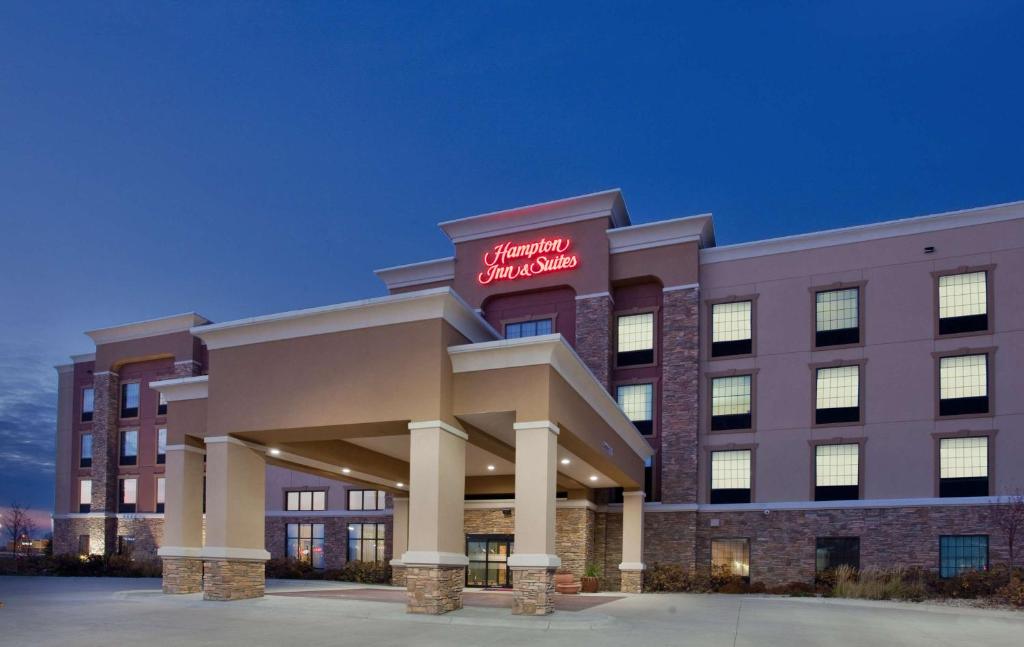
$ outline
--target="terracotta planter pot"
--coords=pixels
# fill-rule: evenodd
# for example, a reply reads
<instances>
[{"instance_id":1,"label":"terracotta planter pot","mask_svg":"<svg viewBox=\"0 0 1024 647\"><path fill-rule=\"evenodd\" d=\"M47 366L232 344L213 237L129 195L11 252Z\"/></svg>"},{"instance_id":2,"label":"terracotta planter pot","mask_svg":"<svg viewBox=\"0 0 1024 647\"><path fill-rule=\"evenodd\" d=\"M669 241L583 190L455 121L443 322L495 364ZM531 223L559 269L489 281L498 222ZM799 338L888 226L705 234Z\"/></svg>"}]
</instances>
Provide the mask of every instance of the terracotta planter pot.
<instances>
[{"instance_id":1,"label":"terracotta planter pot","mask_svg":"<svg viewBox=\"0 0 1024 647\"><path fill-rule=\"evenodd\" d=\"M599 579L596 577L587 577L585 576L581 578L581 590L585 593L594 593L598 592L599 586Z\"/></svg>"}]
</instances>

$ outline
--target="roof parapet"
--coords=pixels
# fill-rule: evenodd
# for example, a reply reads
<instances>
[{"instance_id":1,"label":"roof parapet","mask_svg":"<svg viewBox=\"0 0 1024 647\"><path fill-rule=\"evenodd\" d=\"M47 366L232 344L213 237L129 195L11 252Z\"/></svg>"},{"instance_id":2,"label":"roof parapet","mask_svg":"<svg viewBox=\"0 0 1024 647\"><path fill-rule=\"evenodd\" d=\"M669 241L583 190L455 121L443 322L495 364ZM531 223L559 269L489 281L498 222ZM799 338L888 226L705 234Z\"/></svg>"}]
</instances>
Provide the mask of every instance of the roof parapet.
<instances>
[{"instance_id":1,"label":"roof parapet","mask_svg":"<svg viewBox=\"0 0 1024 647\"><path fill-rule=\"evenodd\" d=\"M194 312L180 314L92 330L85 333L97 345L133 340L162 335L188 331L194 326L211 323L208 319Z\"/></svg>"}]
</instances>

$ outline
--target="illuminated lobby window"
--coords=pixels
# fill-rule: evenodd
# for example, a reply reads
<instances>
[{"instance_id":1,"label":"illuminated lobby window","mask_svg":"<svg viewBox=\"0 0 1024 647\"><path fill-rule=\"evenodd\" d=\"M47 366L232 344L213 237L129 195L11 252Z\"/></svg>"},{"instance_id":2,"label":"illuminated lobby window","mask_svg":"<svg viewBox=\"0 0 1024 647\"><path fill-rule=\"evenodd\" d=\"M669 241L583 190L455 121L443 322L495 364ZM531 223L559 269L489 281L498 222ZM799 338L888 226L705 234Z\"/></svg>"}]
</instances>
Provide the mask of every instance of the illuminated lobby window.
<instances>
[{"instance_id":1,"label":"illuminated lobby window","mask_svg":"<svg viewBox=\"0 0 1024 647\"><path fill-rule=\"evenodd\" d=\"M291 511L322 511L326 509L326 491L320 490L316 491L292 491L286 493L286 510Z\"/></svg>"},{"instance_id":2,"label":"illuminated lobby window","mask_svg":"<svg viewBox=\"0 0 1024 647\"><path fill-rule=\"evenodd\" d=\"M746 375L732 376L713 378L711 382L711 430L717 430L748 429L752 427L751 403L751 375Z\"/></svg>"},{"instance_id":3,"label":"illuminated lobby window","mask_svg":"<svg viewBox=\"0 0 1024 647\"><path fill-rule=\"evenodd\" d=\"M743 355L752 353L752 325L751 321L752 301L741 301L729 303L712 304L712 336L711 357L720 357L736 355Z\"/></svg>"},{"instance_id":4,"label":"illuminated lobby window","mask_svg":"<svg viewBox=\"0 0 1024 647\"><path fill-rule=\"evenodd\" d=\"M750 556L749 545L749 540L745 538L737 539L713 539L711 543L711 561L713 571L726 573L733 576L749 577Z\"/></svg>"},{"instance_id":5,"label":"illuminated lobby window","mask_svg":"<svg viewBox=\"0 0 1024 647\"><path fill-rule=\"evenodd\" d=\"M989 438L983 437L949 438L940 439L940 497L988 496L989 492L988 474Z\"/></svg>"},{"instance_id":6,"label":"illuminated lobby window","mask_svg":"<svg viewBox=\"0 0 1024 647\"><path fill-rule=\"evenodd\" d=\"M815 446L815 501L849 500L859 498L859 444L849 444L821 445Z\"/></svg>"},{"instance_id":7,"label":"illuminated lobby window","mask_svg":"<svg viewBox=\"0 0 1024 647\"><path fill-rule=\"evenodd\" d=\"M386 505L385 500L386 492L379 490L348 490L348 509L356 511L365 511L384 510Z\"/></svg>"},{"instance_id":8,"label":"illuminated lobby window","mask_svg":"<svg viewBox=\"0 0 1024 647\"><path fill-rule=\"evenodd\" d=\"M989 539L987 535L945 535L940 537L940 576L944 578L952 577L967 571L986 571L989 565L988 552Z\"/></svg>"},{"instance_id":9,"label":"illuminated lobby window","mask_svg":"<svg viewBox=\"0 0 1024 647\"><path fill-rule=\"evenodd\" d=\"M616 363L619 367L653 364L654 360L654 313L644 313L633 315L622 315L617 318L617 350Z\"/></svg>"},{"instance_id":10,"label":"illuminated lobby window","mask_svg":"<svg viewBox=\"0 0 1024 647\"><path fill-rule=\"evenodd\" d=\"M987 330L989 325L988 318L988 290L987 281L988 273L984 271L939 276L938 281L939 333L944 335Z\"/></svg>"},{"instance_id":11,"label":"illuminated lobby window","mask_svg":"<svg viewBox=\"0 0 1024 647\"><path fill-rule=\"evenodd\" d=\"M653 434L653 384L632 384L630 385L621 385L617 387L617 399L619 406L640 432L645 435Z\"/></svg>"},{"instance_id":12,"label":"illuminated lobby window","mask_svg":"<svg viewBox=\"0 0 1024 647\"><path fill-rule=\"evenodd\" d=\"M380 562L385 560L385 523L356 523L348 525L348 561Z\"/></svg>"},{"instance_id":13,"label":"illuminated lobby window","mask_svg":"<svg viewBox=\"0 0 1024 647\"><path fill-rule=\"evenodd\" d=\"M860 343L859 316L859 287L834 290L820 291L815 293L815 347L822 347Z\"/></svg>"},{"instance_id":14,"label":"illuminated lobby window","mask_svg":"<svg viewBox=\"0 0 1024 647\"><path fill-rule=\"evenodd\" d=\"M940 358L940 408L939 412L941 416L988 413L989 409L988 386L988 357L984 354L946 357Z\"/></svg>"},{"instance_id":15,"label":"illuminated lobby window","mask_svg":"<svg viewBox=\"0 0 1024 647\"><path fill-rule=\"evenodd\" d=\"M551 334L553 331L553 323L551 318L526 321L505 324L505 338L510 339L537 336Z\"/></svg>"},{"instance_id":16,"label":"illuminated lobby window","mask_svg":"<svg viewBox=\"0 0 1024 647\"><path fill-rule=\"evenodd\" d=\"M315 569L324 569L324 524L313 524L305 523L301 524L289 523L286 528L286 545L287 557L294 560L310 564Z\"/></svg>"},{"instance_id":17,"label":"illuminated lobby window","mask_svg":"<svg viewBox=\"0 0 1024 647\"><path fill-rule=\"evenodd\" d=\"M856 365L833 367L816 369L816 397L815 424L849 423L860 421L859 393L860 366Z\"/></svg>"},{"instance_id":18,"label":"illuminated lobby window","mask_svg":"<svg viewBox=\"0 0 1024 647\"><path fill-rule=\"evenodd\" d=\"M751 449L742 450L724 450L711 452L711 484L710 503L714 504L737 503L749 503L751 499Z\"/></svg>"}]
</instances>

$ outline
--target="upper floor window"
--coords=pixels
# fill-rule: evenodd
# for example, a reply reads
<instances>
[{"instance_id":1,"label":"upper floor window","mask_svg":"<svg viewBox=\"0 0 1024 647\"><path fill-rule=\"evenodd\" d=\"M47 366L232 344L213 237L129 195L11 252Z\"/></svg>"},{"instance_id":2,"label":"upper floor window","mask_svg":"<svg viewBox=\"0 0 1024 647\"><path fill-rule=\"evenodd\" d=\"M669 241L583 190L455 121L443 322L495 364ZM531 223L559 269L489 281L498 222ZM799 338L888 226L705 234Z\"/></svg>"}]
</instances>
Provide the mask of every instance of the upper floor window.
<instances>
[{"instance_id":1,"label":"upper floor window","mask_svg":"<svg viewBox=\"0 0 1024 647\"><path fill-rule=\"evenodd\" d=\"M385 560L385 523L355 523L348 525L348 561L379 562Z\"/></svg>"},{"instance_id":2,"label":"upper floor window","mask_svg":"<svg viewBox=\"0 0 1024 647\"><path fill-rule=\"evenodd\" d=\"M139 383L126 383L121 385L121 401L120 416L123 418L130 418L139 416L140 396L140 387Z\"/></svg>"},{"instance_id":3,"label":"upper floor window","mask_svg":"<svg viewBox=\"0 0 1024 647\"><path fill-rule=\"evenodd\" d=\"M944 578L953 577L963 572L972 570L981 571L987 570L989 565L988 554L988 535L945 535L940 537L940 576Z\"/></svg>"},{"instance_id":4,"label":"upper floor window","mask_svg":"<svg viewBox=\"0 0 1024 647\"><path fill-rule=\"evenodd\" d=\"M743 577L749 577L750 557L749 539L743 538L735 539L713 539L711 543L712 568L713 572Z\"/></svg>"},{"instance_id":5,"label":"upper floor window","mask_svg":"<svg viewBox=\"0 0 1024 647\"><path fill-rule=\"evenodd\" d=\"M159 391L158 400L157 415L167 415L167 402L165 394Z\"/></svg>"},{"instance_id":6,"label":"upper floor window","mask_svg":"<svg viewBox=\"0 0 1024 647\"><path fill-rule=\"evenodd\" d=\"M938 280L938 310L940 335L985 331L989 330L988 295L988 271L977 271L957 274L939 275Z\"/></svg>"},{"instance_id":7,"label":"upper floor window","mask_svg":"<svg viewBox=\"0 0 1024 647\"><path fill-rule=\"evenodd\" d=\"M860 421L860 365L850 365L848 366L824 367L816 369L816 387L815 424L855 423Z\"/></svg>"},{"instance_id":8,"label":"upper floor window","mask_svg":"<svg viewBox=\"0 0 1024 647\"><path fill-rule=\"evenodd\" d=\"M617 387L617 400L620 407L640 433L647 435L653 433L653 384L630 384L628 385L621 385Z\"/></svg>"},{"instance_id":9,"label":"upper floor window","mask_svg":"<svg viewBox=\"0 0 1024 647\"><path fill-rule=\"evenodd\" d=\"M90 387L82 388L82 404L81 421L88 422L93 420L94 408L95 404L94 397L94 388Z\"/></svg>"},{"instance_id":10,"label":"upper floor window","mask_svg":"<svg viewBox=\"0 0 1024 647\"><path fill-rule=\"evenodd\" d=\"M163 513L165 506L165 477L158 477L156 480L157 487L156 502L156 513Z\"/></svg>"},{"instance_id":11,"label":"upper floor window","mask_svg":"<svg viewBox=\"0 0 1024 647\"><path fill-rule=\"evenodd\" d=\"M940 479L939 488L941 497L989 496L988 466L989 450L989 437L940 438Z\"/></svg>"},{"instance_id":12,"label":"upper floor window","mask_svg":"<svg viewBox=\"0 0 1024 647\"><path fill-rule=\"evenodd\" d=\"M860 289L855 287L820 291L815 292L815 347L855 344L860 343L860 308L859 303Z\"/></svg>"},{"instance_id":13,"label":"upper floor window","mask_svg":"<svg viewBox=\"0 0 1024 647\"><path fill-rule=\"evenodd\" d=\"M737 301L739 302L717 303L712 305L711 336L712 336L711 357L720 357L751 354L753 349L752 342L752 301Z\"/></svg>"},{"instance_id":14,"label":"upper floor window","mask_svg":"<svg viewBox=\"0 0 1024 647\"><path fill-rule=\"evenodd\" d=\"M287 524L286 531L286 549L288 558L298 561L308 563L315 569L324 569L324 524Z\"/></svg>"},{"instance_id":15,"label":"upper floor window","mask_svg":"<svg viewBox=\"0 0 1024 647\"><path fill-rule=\"evenodd\" d=\"M752 380L751 374L711 378L711 430L724 430L747 429L752 428L751 388Z\"/></svg>"},{"instance_id":16,"label":"upper floor window","mask_svg":"<svg viewBox=\"0 0 1024 647\"><path fill-rule=\"evenodd\" d=\"M287 492L286 497L286 510L291 511L322 511L326 509L326 491L322 490L315 491L297 491Z\"/></svg>"},{"instance_id":17,"label":"upper floor window","mask_svg":"<svg viewBox=\"0 0 1024 647\"><path fill-rule=\"evenodd\" d=\"M654 312L630 315L620 315L617 319L617 344L616 365L621 367L654 364Z\"/></svg>"},{"instance_id":18,"label":"upper floor window","mask_svg":"<svg viewBox=\"0 0 1024 647\"><path fill-rule=\"evenodd\" d=\"M386 492L378 490L348 490L348 510L364 511L385 510L385 502Z\"/></svg>"},{"instance_id":19,"label":"upper floor window","mask_svg":"<svg viewBox=\"0 0 1024 647\"><path fill-rule=\"evenodd\" d=\"M156 464L164 464L166 461L167 435L167 428L159 428L157 431L157 449Z\"/></svg>"},{"instance_id":20,"label":"upper floor window","mask_svg":"<svg viewBox=\"0 0 1024 647\"><path fill-rule=\"evenodd\" d=\"M510 339L551 334L553 331L553 321L549 318L532 320L505 324L505 335L506 339Z\"/></svg>"},{"instance_id":21,"label":"upper floor window","mask_svg":"<svg viewBox=\"0 0 1024 647\"><path fill-rule=\"evenodd\" d=\"M711 484L710 503L714 504L727 503L749 503L751 499L751 466L752 452L748 449L740 450L724 450L711 452Z\"/></svg>"},{"instance_id":22,"label":"upper floor window","mask_svg":"<svg viewBox=\"0 0 1024 647\"><path fill-rule=\"evenodd\" d=\"M82 479L79 483L79 513L87 513L91 511L92 488L92 483L91 479Z\"/></svg>"},{"instance_id":23,"label":"upper floor window","mask_svg":"<svg viewBox=\"0 0 1024 647\"><path fill-rule=\"evenodd\" d=\"M80 467L91 467L92 463L92 433L86 433L81 435L80 460Z\"/></svg>"},{"instance_id":24,"label":"upper floor window","mask_svg":"<svg viewBox=\"0 0 1024 647\"><path fill-rule=\"evenodd\" d=\"M939 415L944 416L989 413L988 378L988 354L969 355L941 357L939 361L940 386L939 400Z\"/></svg>"},{"instance_id":25,"label":"upper floor window","mask_svg":"<svg viewBox=\"0 0 1024 647\"><path fill-rule=\"evenodd\" d=\"M137 499L137 478L123 478L119 480L119 499L118 512L123 513L133 513L136 511Z\"/></svg>"},{"instance_id":26,"label":"upper floor window","mask_svg":"<svg viewBox=\"0 0 1024 647\"><path fill-rule=\"evenodd\" d=\"M816 542L816 572L820 573L833 570L844 565L859 571L860 564L859 555L859 537L817 537Z\"/></svg>"},{"instance_id":27,"label":"upper floor window","mask_svg":"<svg viewBox=\"0 0 1024 647\"><path fill-rule=\"evenodd\" d=\"M819 445L815 446L815 501L850 500L859 498L859 462L860 446L854 442L849 444Z\"/></svg>"},{"instance_id":28,"label":"upper floor window","mask_svg":"<svg viewBox=\"0 0 1024 647\"><path fill-rule=\"evenodd\" d=\"M120 465L136 465L138 452L138 434L137 430L125 430L120 432Z\"/></svg>"}]
</instances>

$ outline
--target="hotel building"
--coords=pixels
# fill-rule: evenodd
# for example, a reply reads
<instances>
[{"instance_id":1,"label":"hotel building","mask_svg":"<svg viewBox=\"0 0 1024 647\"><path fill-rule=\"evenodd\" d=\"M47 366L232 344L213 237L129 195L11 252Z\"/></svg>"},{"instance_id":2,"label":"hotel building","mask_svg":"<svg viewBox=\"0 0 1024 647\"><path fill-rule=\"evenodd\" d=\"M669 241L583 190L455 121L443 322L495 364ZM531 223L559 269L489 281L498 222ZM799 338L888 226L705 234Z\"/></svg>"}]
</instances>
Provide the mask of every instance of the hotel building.
<instances>
[{"instance_id":1,"label":"hotel building","mask_svg":"<svg viewBox=\"0 0 1024 647\"><path fill-rule=\"evenodd\" d=\"M349 560L390 560L395 584L407 586L409 611L436 614L461 607L462 586L512 587L516 613L550 613L554 570L599 566L606 589L639 592L646 567L677 563L690 570L717 567L769 584L810 579L832 566L919 566L950 574L1004 560L1008 550L991 517L1004 496L1024 486L1024 286L1024 202L733 245L717 245L711 214L632 225L620 191L615 190L440 223L454 247L450 257L377 270L389 293L379 298L220 323L190 314L91 331L96 351L60 367L55 552L160 554L167 593L203 591L209 600L262 596L264 561L272 556L311 560L316 568L337 568Z\"/></svg>"}]
</instances>

